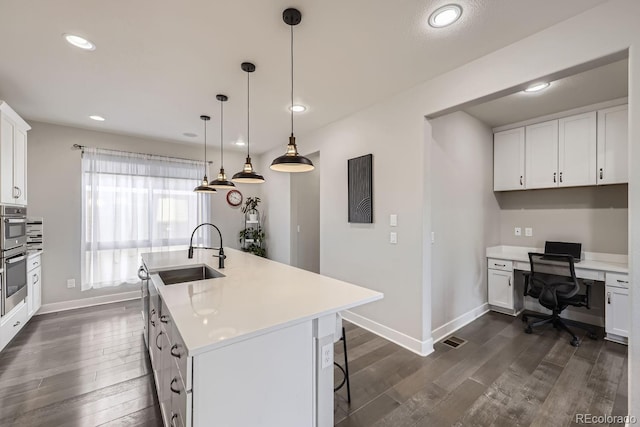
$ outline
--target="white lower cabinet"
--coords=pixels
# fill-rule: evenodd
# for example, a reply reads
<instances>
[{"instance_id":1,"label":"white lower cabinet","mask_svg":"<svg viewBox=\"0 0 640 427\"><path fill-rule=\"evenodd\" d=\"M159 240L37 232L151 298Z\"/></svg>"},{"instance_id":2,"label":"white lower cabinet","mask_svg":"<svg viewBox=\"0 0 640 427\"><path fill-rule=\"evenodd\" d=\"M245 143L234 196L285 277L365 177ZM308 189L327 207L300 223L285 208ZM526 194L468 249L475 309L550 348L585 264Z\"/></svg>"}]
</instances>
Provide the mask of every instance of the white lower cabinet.
<instances>
[{"instance_id":1,"label":"white lower cabinet","mask_svg":"<svg viewBox=\"0 0 640 427\"><path fill-rule=\"evenodd\" d=\"M491 306L503 308L509 310L514 310L513 285L513 272L500 270L488 269L488 301Z\"/></svg>"},{"instance_id":2,"label":"white lower cabinet","mask_svg":"<svg viewBox=\"0 0 640 427\"><path fill-rule=\"evenodd\" d=\"M36 267L32 269L27 272L27 298L28 316L30 317L36 313L41 306L41 268L38 262ZM38 255L38 261L40 256Z\"/></svg>"},{"instance_id":3,"label":"white lower cabinet","mask_svg":"<svg viewBox=\"0 0 640 427\"><path fill-rule=\"evenodd\" d=\"M607 273L605 280L605 292L606 296L605 307L605 331L608 336L614 335L613 340L617 337L628 338L630 326L630 305L628 285L628 276L623 274Z\"/></svg>"},{"instance_id":4,"label":"white lower cabinet","mask_svg":"<svg viewBox=\"0 0 640 427\"><path fill-rule=\"evenodd\" d=\"M0 324L0 350L4 348L18 333L28 320L28 308L26 303L22 302L7 315L2 317Z\"/></svg>"}]
</instances>

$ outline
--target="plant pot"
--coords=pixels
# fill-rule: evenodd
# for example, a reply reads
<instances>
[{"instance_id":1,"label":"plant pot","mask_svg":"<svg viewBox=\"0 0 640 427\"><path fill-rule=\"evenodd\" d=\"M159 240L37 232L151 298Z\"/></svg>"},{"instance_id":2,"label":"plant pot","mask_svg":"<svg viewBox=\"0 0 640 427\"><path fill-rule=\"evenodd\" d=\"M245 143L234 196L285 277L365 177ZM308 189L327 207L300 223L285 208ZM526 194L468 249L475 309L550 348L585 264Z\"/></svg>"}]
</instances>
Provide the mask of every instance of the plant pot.
<instances>
[{"instance_id":1,"label":"plant pot","mask_svg":"<svg viewBox=\"0 0 640 427\"><path fill-rule=\"evenodd\" d=\"M256 220L257 222L257 214L249 214L249 221L255 222Z\"/></svg>"}]
</instances>

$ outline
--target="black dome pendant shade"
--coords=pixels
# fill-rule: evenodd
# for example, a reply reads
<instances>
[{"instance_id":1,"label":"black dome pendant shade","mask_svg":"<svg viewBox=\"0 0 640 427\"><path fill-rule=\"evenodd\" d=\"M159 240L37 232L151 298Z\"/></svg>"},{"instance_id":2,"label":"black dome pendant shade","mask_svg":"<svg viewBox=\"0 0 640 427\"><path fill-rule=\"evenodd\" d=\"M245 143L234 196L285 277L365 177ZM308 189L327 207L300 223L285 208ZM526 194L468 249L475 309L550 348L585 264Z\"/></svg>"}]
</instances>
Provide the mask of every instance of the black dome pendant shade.
<instances>
[{"instance_id":1,"label":"black dome pendant shade","mask_svg":"<svg viewBox=\"0 0 640 427\"><path fill-rule=\"evenodd\" d=\"M209 183L209 187L217 189L230 189L235 188L235 184L227 179L224 169L223 162L223 148L224 144L223 131L223 105L228 99L227 95L217 94L216 99L220 101L220 140L221 160L221 164L219 172L217 178Z\"/></svg>"},{"instance_id":2,"label":"black dome pendant shade","mask_svg":"<svg viewBox=\"0 0 640 427\"><path fill-rule=\"evenodd\" d=\"M265 181L264 177L253 170L250 154L250 137L249 133L250 129L250 96L249 77L250 73L254 72L256 68L254 64L249 62L243 62L241 65L241 69L247 73L247 155L243 170L233 175L232 181L239 183L264 183Z\"/></svg>"},{"instance_id":3,"label":"black dome pendant shade","mask_svg":"<svg viewBox=\"0 0 640 427\"><path fill-rule=\"evenodd\" d=\"M293 120L294 122L294 113L291 108L291 134L287 148L287 150L285 154L274 159L270 167L271 170L282 172L307 172L314 169L313 163L307 158L298 154L294 133ZM301 15L300 11L294 8L288 8L283 13L283 20L291 29L291 106L293 106L293 81L294 83L293 73L294 69L293 64L293 27L301 22Z\"/></svg>"},{"instance_id":4,"label":"black dome pendant shade","mask_svg":"<svg viewBox=\"0 0 640 427\"><path fill-rule=\"evenodd\" d=\"M204 175L202 183L194 189L194 192L210 194L217 193L217 191L213 188L209 187L208 179L206 173L207 168L206 149L206 126L208 121L210 120L210 116L205 115L201 115L200 118L204 123Z\"/></svg>"}]
</instances>

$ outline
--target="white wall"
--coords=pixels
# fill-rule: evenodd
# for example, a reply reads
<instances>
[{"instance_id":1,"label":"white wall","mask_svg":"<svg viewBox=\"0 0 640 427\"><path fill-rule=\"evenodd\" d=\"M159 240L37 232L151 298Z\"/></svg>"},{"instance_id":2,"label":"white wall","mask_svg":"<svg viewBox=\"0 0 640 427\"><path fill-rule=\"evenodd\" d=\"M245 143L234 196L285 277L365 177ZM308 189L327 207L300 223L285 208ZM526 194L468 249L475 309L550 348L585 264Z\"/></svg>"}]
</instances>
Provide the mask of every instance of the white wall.
<instances>
[{"instance_id":1,"label":"white wall","mask_svg":"<svg viewBox=\"0 0 640 427\"><path fill-rule=\"evenodd\" d=\"M496 193L500 208L500 244L543 248L546 240L581 242L584 251L623 254L628 254L628 185L623 185L601 186L519 191ZM533 237L526 237L524 233L524 227L533 227ZM521 227L523 231L521 236L514 236L514 227Z\"/></svg>"},{"instance_id":2,"label":"white wall","mask_svg":"<svg viewBox=\"0 0 640 427\"><path fill-rule=\"evenodd\" d=\"M459 326L453 320L470 313L463 321L470 321L476 315L486 311L487 295L486 247L499 244L500 238L500 211L493 189L493 132L488 126L464 112L457 112L432 120L432 141L430 161L431 177L431 203L432 229L435 235L431 258L432 329L436 340L443 337Z\"/></svg>"},{"instance_id":3,"label":"white wall","mask_svg":"<svg viewBox=\"0 0 640 427\"><path fill-rule=\"evenodd\" d=\"M496 93L525 88L529 83L558 72L630 48L629 120L630 126L629 243L632 306L640 308L640 278L640 211L640 167L632 166L640 164L640 70L640 2L633 0L612 0L424 83L309 134L297 136L303 154L319 150L323 153L321 225L322 241L320 271L385 292L385 299L357 310L362 315L388 328L401 332L424 343L431 336L430 309L431 282L429 250L421 237L428 236L431 219L430 183L433 176L429 170L429 147L424 136L425 124L423 118ZM368 228L350 227L345 223L346 197L346 158L374 152L374 210L376 223ZM634 310L629 351L630 378L638 378L640 365L640 310ZM388 245L387 215L391 212L400 214L399 244L394 247ZM630 411L640 416L640 382L630 380ZM280 221L272 215L271 222Z\"/></svg>"},{"instance_id":4,"label":"white wall","mask_svg":"<svg viewBox=\"0 0 640 427\"><path fill-rule=\"evenodd\" d=\"M81 151L70 149L74 143L94 147L196 159L202 158L202 146L178 144L93 131L30 121L32 128L28 135L28 211L30 216L42 216L44 220L43 288L43 305L138 290L140 286L124 286L84 291L80 291L81 171ZM232 208L226 203L226 191L221 191L211 197L214 223L222 229L225 247L238 247L237 235L242 226L242 215L238 208ZM241 170L244 161L242 154L225 151L225 167L227 172ZM249 185L241 185L237 187L246 197L254 192ZM68 289L66 285L67 279L76 279L76 287ZM209 175L216 175L220 163L216 160L212 166L214 172Z\"/></svg>"},{"instance_id":5,"label":"white wall","mask_svg":"<svg viewBox=\"0 0 640 427\"><path fill-rule=\"evenodd\" d=\"M320 273L320 170L321 166L320 159L320 153L314 153L308 156L316 168L308 173L294 174L290 175L291 185L291 265L316 273Z\"/></svg>"}]
</instances>

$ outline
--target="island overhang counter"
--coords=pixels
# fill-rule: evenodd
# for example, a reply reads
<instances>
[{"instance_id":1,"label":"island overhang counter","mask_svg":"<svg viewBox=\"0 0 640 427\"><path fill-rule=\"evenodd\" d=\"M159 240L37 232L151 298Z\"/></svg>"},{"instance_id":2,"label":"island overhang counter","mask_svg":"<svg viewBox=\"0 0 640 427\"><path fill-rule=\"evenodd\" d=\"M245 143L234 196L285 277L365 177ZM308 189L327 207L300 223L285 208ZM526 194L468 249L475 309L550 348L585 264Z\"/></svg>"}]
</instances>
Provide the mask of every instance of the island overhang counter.
<instances>
[{"instance_id":1,"label":"island overhang counter","mask_svg":"<svg viewBox=\"0 0 640 427\"><path fill-rule=\"evenodd\" d=\"M232 249L225 249L227 256L224 269L218 269L214 250L198 250L190 260L186 251L148 253L141 256L148 279L143 282L143 296L148 288L149 302L145 304L149 349L159 399L165 425L210 426L303 426L324 427L333 425L333 340L338 312L383 298L381 293ZM200 267L222 273L223 277L165 285L161 277L163 273L189 267Z\"/></svg>"}]
</instances>

